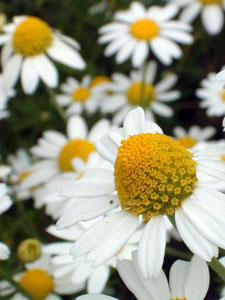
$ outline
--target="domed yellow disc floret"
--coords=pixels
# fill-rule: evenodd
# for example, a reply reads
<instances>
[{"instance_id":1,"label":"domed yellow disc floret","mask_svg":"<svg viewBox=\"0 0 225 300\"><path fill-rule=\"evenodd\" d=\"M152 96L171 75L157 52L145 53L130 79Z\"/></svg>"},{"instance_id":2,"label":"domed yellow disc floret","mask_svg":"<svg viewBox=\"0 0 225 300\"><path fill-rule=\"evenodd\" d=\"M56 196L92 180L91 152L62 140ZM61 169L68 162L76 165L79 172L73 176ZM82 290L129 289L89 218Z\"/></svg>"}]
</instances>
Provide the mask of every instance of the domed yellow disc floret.
<instances>
[{"instance_id":1,"label":"domed yellow disc floret","mask_svg":"<svg viewBox=\"0 0 225 300\"><path fill-rule=\"evenodd\" d=\"M217 4L222 5L223 1L224 0L201 0L199 1L206 5L210 5Z\"/></svg>"},{"instance_id":2,"label":"domed yellow disc floret","mask_svg":"<svg viewBox=\"0 0 225 300\"><path fill-rule=\"evenodd\" d=\"M197 140L189 136L183 136L185 137L177 138L177 139L185 148L189 148L189 149L193 147L197 144Z\"/></svg>"},{"instance_id":3,"label":"domed yellow disc floret","mask_svg":"<svg viewBox=\"0 0 225 300\"><path fill-rule=\"evenodd\" d=\"M26 57L29 56L33 56L41 54L45 52L47 48L51 46L53 38L52 31L48 24L36 17L29 17L20 23L17 27L14 33L12 42L15 53L19 53Z\"/></svg>"},{"instance_id":4,"label":"domed yellow disc floret","mask_svg":"<svg viewBox=\"0 0 225 300\"><path fill-rule=\"evenodd\" d=\"M148 221L151 217L164 214L170 215L174 213L175 209L179 207L184 200L191 195L195 187L197 181L196 172L196 162L192 159L193 155L189 151L178 142L167 136L159 133L153 134L148 133L131 136L126 140L123 140L121 145L118 150L118 154L116 159L114 177L115 175L115 185L121 205L122 209L128 211L135 216L142 215L144 220Z\"/></svg>"},{"instance_id":5,"label":"domed yellow disc floret","mask_svg":"<svg viewBox=\"0 0 225 300\"><path fill-rule=\"evenodd\" d=\"M95 86L108 82L110 82L110 78L106 76L102 75L94 77L91 83L91 87Z\"/></svg>"},{"instance_id":6,"label":"domed yellow disc floret","mask_svg":"<svg viewBox=\"0 0 225 300\"><path fill-rule=\"evenodd\" d=\"M48 274L45 270L37 269L32 269L25 272L25 273L20 280L20 285L32 296L36 299L39 300L43 299L46 297L53 291L54 285L53 279L50 274Z\"/></svg>"},{"instance_id":7,"label":"domed yellow disc floret","mask_svg":"<svg viewBox=\"0 0 225 300\"><path fill-rule=\"evenodd\" d=\"M58 164L61 171L64 172L72 171L74 170L70 161L74 158L80 158L86 162L88 158L90 153L95 151L95 145L91 142L87 140L83 139L76 139L68 142L62 149L58 157Z\"/></svg>"},{"instance_id":8,"label":"domed yellow disc floret","mask_svg":"<svg viewBox=\"0 0 225 300\"><path fill-rule=\"evenodd\" d=\"M154 101L155 99L155 90L154 86L148 83L142 84L142 82L134 82L128 89L126 93L127 94L127 98L130 103L134 105L138 105L141 104L144 106L148 106L150 102Z\"/></svg>"},{"instance_id":9,"label":"domed yellow disc floret","mask_svg":"<svg viewBox=\"0 0 225 300\"><path fill-rule=\"evenodd\" d=\"M90 91L89 89L84 87L79 87L81 88L77 88L72 94L72 97L74 101L81 102L85 102L90 96Z\"/></svg>"},{"instance_id":10,"label":"domed yellow disc floret","mask_svg":"<svg viewBox=\"0 0 225 300\"><path fill-rule=\"evenodd\" d=\"M147 19L142 19L133 23L130 27L130 31L133 36L134 37L140 40L144 40L149 41L155 37L159 35L160 30L159 26L155 21Z\"/></svg>"}]
</instances>

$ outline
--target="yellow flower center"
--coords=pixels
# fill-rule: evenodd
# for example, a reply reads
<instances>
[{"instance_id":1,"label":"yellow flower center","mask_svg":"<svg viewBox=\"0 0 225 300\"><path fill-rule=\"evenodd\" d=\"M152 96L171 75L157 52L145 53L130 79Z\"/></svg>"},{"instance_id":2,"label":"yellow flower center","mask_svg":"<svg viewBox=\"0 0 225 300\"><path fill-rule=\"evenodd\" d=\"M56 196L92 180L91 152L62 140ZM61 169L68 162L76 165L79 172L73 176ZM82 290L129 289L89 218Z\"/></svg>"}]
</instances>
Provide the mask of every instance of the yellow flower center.
<instances>
[{"instance_id":1,"label":"yellow flower center","mask_svg":"<svg viewBox=\"0 0 225 300\"><path fill-rule=\"evenodd\" d=\"M225 162L225 155L222 155L221 158L221 160Z\"/></svg>"},{"instance_id":2,"label":"yellow flower center","mask_svg":"<svg viewBox=\"0 0 225 300\"><path fill-rule=\"evenodd\" d=\"M95 86L108 82L110 82L110 78L108 76L100 75L101 76L97 76L93 78L91 85L91 87Z\"/></svg>"},{"instance_id":3,"label":"yellow flower center","mask_svg":"<svg viewBox=\"0 0 225 300\"><path fill-rule=\"evenodd\" d=\"M189 148L189 149L196 145L197 144L197 140L189 136L183 136L185 137L177 138L177 139L185 148Z\"/></svg>"},{"instance_id":4,"label":"yellow flower center","mask_svg":"<svg viewBox=\"0 0 225 300\"><path fill-rule=\"evenodd\" d=\"M17 250L17 254L19 258L22 262L27 263L32 262L36 260L41 256L42 252L41 245L39 241L35 239L27 239L20 243Z\"/></svg>"},{"instance_id":5,"label":"yellow flower center","mask_svg":"<svg viewBox=\"0 0 225 300\"><path fill-rule=\"evenodd\" d=\"M38 55L43 53L50 47L52 43L53 37L52 31L48 24L36 17L29 17L20 23L17 27L13 36L12 45L13 43L13 48L15 52L21 54L26 57L29 56L33 56Z\"/></svg>"},{"instance_id":6,"label":"yellow flower center","mask_svg":"<svg viewBox=\"0 0 225 300\"><path fill-rule=\"evenodd\" d=\"M223 90L221 96L223 101L225 101L225 90Z\"/></svg>"},{"instance_id":7,"label":"yellow flower center","mask_svg":"<svg viewBox=\"0 0 225 300\"><path fill-rule=\"evenodd\" d=\"M91 142L87 140L83 139L76 139L68 142L62 149L58 157L58 165L61 171L64 172L73 171L74 169L71 162L75 157L80 158L86 162L88 158L90 153L95 151L96 150L95 145Z\"/></svg>"},{"instance_id":8,"label":"yellow flower center","mask_svg":"<svg viewBox=\"0 0 225 300\"><path fill-rule=\"evenodd\" d=\"M118 150L118 154L116 159L114 176L115 178L115 185L121 205L122 209L128 211L135 216L142 215L144 220L148 221L151 217L164 214L172 215L176 209L180 206L183 201L191 195L195 187L197 181L196 172L196 162L192 159L193 155L189 151L178 142L167 136L159 133L153 134L147 133L130 136L127 140L123 140L121 145Z\"/></svg>"},{"instance_id":9,"label":"yellow flower center","mask_svg":"<svg viewBox=\"0 0 225 300\"><path fill-rule=\"evenodd\" d=\"M90 96L90 90L88 88L82 87L80 87L75 90L74 91L71 96L72 96L73 100L79 102L85 102Z\"/></svg>"},{"instance_id":10,"label":"yellow flower center","mask_svg":"<svg viewBox=\"0 0 225 300\"><path fill-rule=\"evenodd\" d=\"M39 269L30 269L32 270L27 270L20 280L20 285L32 296L36 299L38 300L43 299L46 297L53 291L54 285L53 279L50 274L49 275L46 271Z\"/></svg>"},{"instance_id":11,"label":"yellow flower center","mask_svg":"<svg viewBox=\"0 0 225 300\"><path fill-rule=\"evenodd\" d=\"M211 5L215 4L222 5L223 1L224 0L200 0L200 2L201 2L205 5Z\"/></svg>"},{"instance_id":12,"label":"yellow flower center","mask_svg":"<svg viewBox=\"0 0 225 300\"><path fill-rule=\"evenodd\" d=\"M134 37L140 40L144 40L149 41L158 35L160 31L159 25L154 21L149 19L142 19L133 23L130 27L130 31L133 36Z\"/></svg>"},{"instance_id":13,"label":"yellow flower center","mask_svg":"<svg viewBox=\"0 0 225 300\"><path fill-rule=\"evenodd\" d=\"M21 183L32 173L30 172L27 171L23 172L20 174L18 179L19 183Z\"/></svg>"},{"instance_id":14,"label":"yellow flower center","mask_svg":"<svg viewBox=\"0 0 225 300\"><path fill-rule=\"evenodd\" d=\"M152 102L155 100L155 90L154 86L148 83L141 84L143 83L141 82L135 82L128 88L127 93L126 91L128 101L133 105L138 105L142 104L143 106L147 106Z\"/></svg>"},{"instance_id":15,"label":"yellow flower center","mask_svg":"<svg viewBox=\"0 0 225 300\"><path fill-rule=\"evenodd\" d=\"M186 298L172 298L169 300L186 300Z\"/></svg>"}]
</instances>

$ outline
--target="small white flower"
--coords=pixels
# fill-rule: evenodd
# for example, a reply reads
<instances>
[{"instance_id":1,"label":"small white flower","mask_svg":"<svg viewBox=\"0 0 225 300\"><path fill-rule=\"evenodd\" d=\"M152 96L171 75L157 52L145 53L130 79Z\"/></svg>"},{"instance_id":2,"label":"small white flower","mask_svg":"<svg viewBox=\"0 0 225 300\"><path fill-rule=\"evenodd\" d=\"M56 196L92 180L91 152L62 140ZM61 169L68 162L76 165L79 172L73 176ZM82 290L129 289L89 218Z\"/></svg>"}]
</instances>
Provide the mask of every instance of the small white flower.
<instances>
[{"instance_id":1,"label":"small white flower","mask_svg":"<svg viewBox=\"0 0 225 300\"><path fill-rule=\"evenodd\" d=\"M145 107L146 118L150 120L154 120L154 114L164 117L171 117L173 114L173 110L166 103L177 100L180 96L180 92L176 90L169 90L177 83L177 75L168 72L159 83L154 83L157 72L157 64L153 61L146 66L146 79L143 84L143 69L131 72L129 77L119 73L112 75L112 82L105 85L111 92L108 96L107 94L102 102L102 113L114 113L113 122L120 125L129 111L134 108L141 105Z\"/></svg>"},{"instance_id":2,"label":"small white flower","mask_svg":"<svg viewBox=\"0 0 225 300\"><path fill-rule=\"evenodd\" d=\"M79 116L72 116L67 123L67 136L59 132L52 130L45 131L42 138L38 139L38 146L33 146L30 152L41 159L29 167L28 171L32 173L26 178L25 178L21 184L21 188L26 189L42 184L59 174L65 172L76 171L76 167L74 164L75 159L79 158L85 162L87 162L90 154L96 152L95 144L99 139L107 133L110 127L110 124L108 120L103 119L96 123L89 132L85 120Z\"/></svg>"},{"instance_id":3,"label":"small white flower","mask_svg":"<svg viewBox=\"0 0 225 300\"><path fill-rule=\"evenodd\" d=\"M68 115L77 114L81 114L84 109L87 113L91 114L95 113L99 106L99 103L102 99L104 95L102 91L99 87L100 83L108 82L110 80L105 76L101 76L102 80L101 82L98 82L97 78L92 80L92 78L87 75L82 80L80 83L74 78L68 77L66 83L62 84L61 89L64 94L57 95L56 99L60 106L68 106L67 113ZM98 86L98 89L95 87Z\"/></svg>"},{"instance_id":4,"label":"small white flower","mask_svg":"<svg viewBox=\"0 0 225 300\"><path fill-rule=\"evenodd\" d=\"M225 113L225 91L223 88L224 83L223 82L219 82L216 78L216 73L209 73L206 79L201 80L201 88L199 88L196 92L197 97L201 99L200 106L202 108L206 109L206 112L209 117L219 116L223 116Z\"/></svg>"},{"instance_id":5,"label":"small white flower","mask_svg":"<svg viewBox=\"0 0 225 300\"><path fill-rule=\"evenodd\" d=\"M12 154L8 156L8 161L11 166L12 169L11 180L14 185L13 188L17 198L21 200L25 200L31 197L31 193L29 189L23 189L21 188L21 184L25 178L27 178L31 173L29 170L31 164L31 160L30 157L25 149L19 149L14 156L13 154Z\"/></svg>"},{"instance_id":6,"label":"small white flower","mask_svg":"<svg viewBox=\"0 0 225 300\"><path fill-rule=\"evenodd\" d=\"M193 22L200 13L203 25L208 34L212 35L216 35L220 33L223 27L224 23L224 18L225 0L169 0L169 1L178 5L183 8L183 9L179 18L181 21L189 23L189 22Z\"/></svg>"},{"instance_id":7,"label":"small white flower","mask_svg":"<svg viewBox=\"0 0 225 300\"><path fill-rule=\"evenodd\" d=\"M9 195L8 196L9 192L9 189L5 183L0 183L0 215L6 211L11 207L12 203L12 201Z\"/></svg>"},{"instance_id":8,"label":"small white flower","mask_svg":"<svg viewBox=\"0 0 225 300\"><path fill-rule=\"evenodd\" d=\"M153 53L163 64L168 65L172 63L173 59L179 59L182 55L182 51L176 42L183 44L191 44L193 40L192 36L188 33L191 29L190 25L177 21L171 20L178 12L177 6L171 4L164 7L156 6L151 6L147 9L139 2L134 1L131 4L129 9L125 11L117 12L114 17L114 22L103 26L99 31L102 36L100 37L99 42L102 43L109 43L105 50L105 55L110 56L116 53L116 63L122 63L132 56L132 63L134 67L140 67L146 59L151 49Z\"/></svg>"},{"instance_id":9,"label":"small white flower","mask_svg":"<svg viewBox=\"0 0 225 300\"><path fill-rule=\"evenodd\" d=\"M60 195L69 198L78 198L74 205L64 213L57 223L59 227L63 228L72 226L80 221L85 221L102 216L102 219L84 233L75 243L71 251L75 257L86 254L88 260L95 267L102 265L118 252L141 225L145 227L138 246L138 262L141 272L145 278L156 278L159 274L163 263L166 244L166 233L165 216L174 216L177 229L182 239L192 252L207 261L218 256L218 247L225 248L225 233L222 229L225 225L225 195L218 191L214 190L212 185L205 182L209 175L224 182L225 176L225 163L215 158L224 153L224 148L217 146L192 153L177 141L163 134L161 128L154 123L145 120L145 114L141 108L137 108L128 114L121 129L111 131L97 144L98 152L114 166L114 171L98 169L85 172L80 181L63 190ZM118 210L103 217L107 213L116 207ZM93 240L90 244L89 239ZM212 224L209 220L213 220Z\"/></svg>"},{"instance_id":10,"label":"small white flower","mask_svg":"<svg viewBox=\"0 0 225 300\"><path fill-rule=\"evenodd\" d=\"M187 130L186 130L182 127L178 126L174 128L173 133L176 139L185 147L190 149L195 148L201 147L202 142L203 142L211 138L215 135L216 131L215 127L209 126L202 128L197 125L193 125Z\"/></svg>"},{"instance_id":11,"label":"small white flower","mask_svg":"<svg viewBox=\"0 0 225 300\"><path fill-rule=\"evenodd\" d=\"M79 50L79 44L74 40L54 30L46 23L37 17L29 16L18 16L13 18L13 22L2 27L4 34L0 35L0 43L3 47L1 55L1 61L3 68L3 84L6 91L15 85L20 75L21 77L21 81L24 92L31 95L36 89L40 79L47 85L52 88L56 87L58 83L58 74L56 68L49 58L50 57L54 60L76 69L82 69L86 66L84 62L77 50Z\"/></svg>"}]
</instances>

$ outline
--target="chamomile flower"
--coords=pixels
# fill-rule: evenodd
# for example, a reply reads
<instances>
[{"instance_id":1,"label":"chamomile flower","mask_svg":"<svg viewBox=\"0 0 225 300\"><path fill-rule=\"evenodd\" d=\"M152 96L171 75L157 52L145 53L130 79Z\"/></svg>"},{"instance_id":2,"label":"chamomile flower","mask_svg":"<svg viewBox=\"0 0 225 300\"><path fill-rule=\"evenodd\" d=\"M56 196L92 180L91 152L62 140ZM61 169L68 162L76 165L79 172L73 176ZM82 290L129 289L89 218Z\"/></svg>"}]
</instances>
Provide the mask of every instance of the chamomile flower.
<instances>
[{"instance_id":1,"label":"chamomile flower","mask_svg":"<svg viewBox=\"0 0 225 300\"><path fill-rule=\"evenodd\" d=\"M165 273L161 271L157 280L150 280L152 279L145 280L140 273L138 266L136 251L133 254L133 260L125 260L118 262L117 268L120 276L127 287L135 296L139 300L153 299L156 300L169 300L174 299L178 300L189 299L194 299L203 300L208 290L210 278L207 264L202 260L195 256L192 258L191 262L189 262L178 260L171 266L169 277L169 283L166 277ZM109 300L116 299L105 295L84 295L77 297L77 300Z\"/></svg>"},{"instance_id":2,"label":"chamomile flower","mask_svg":"<svg viewBox=\"0 0 225 300\"><path fill-rule=\"evenodd\" d=\"M65 276L59 279L54 278L53 274L53 270L52 266L50 262L50 256L46 254L43 254L40 259L37 260L33 263L26 264L26 271L20 273L15 275L14 278L23 288L24 290L34 298L38 300L60 300L61 298L57 294L69 295L80 291L85 287L82 285L76 285L71 282L69 278ZM18 300L22 300L27 299L25 296L15 291L15 289L8 283L7 285L5 282L4 290L5 290L4 294L6 295L14 291L17 293L10 299L15 299L14 296Z\"/></svg>"},{"instance_id":3,"label":"chamomile flower","mask_svg":"<svg viewBox=\"0 0 225 300\"><path fill-rule=\"evenodd\" d=\"M76 171L73 161L77 158L82 159L85 163L88 159L90 154L96 151L95 143L105 134L107 133L110 127L109 121L103 119L96 123L89 132L85 120L79 116L72 116L67 123L67 136L59 132L52 130L45 131L42 138L39 139L37 146L32 147L31 152L36 156L40 158L40 160L32 165L30 167L28 171L32 173L26 178L25 178L21 184L21 188L26 189L42 184L59 174L65 172Z\"/></svg>"},{"instance_id":4,"label":"chamomile flower","mask_svg":"<svg viewBox=\"0 0 225 300\"><path fill-rule=\"evenodd\" d=\"M66 83L62 84L61 89L64 94L57 95L56 99L60 106L68 106L67 113L68 115L77 114L81 114L84 109L87 113L91 114L95 113L99 105L99 101L102 99L103 95L99 89L96 89L96 86L98 86L102 83L109 80L106 76L102 76L93 80L92 80L91 76L87 76L82 79L80 83L74 78L70 77L67 79Z\"/></svg>"},{"instance_id":5,"label":"chamomile flower","mask_svg":"<svg viewBox=\"0 0 225 300\"><path fill-rule=\"evenodd\" d=\"M177 75L170 73L166 74L162 80L157 83L154 83L157 71L157 64L153 61L146 66L146 79L143 83L143 69L131 72L129 77L118 73L112 76L112 82L107 85L112 92L111 94L107 95L102 103L102 113L113 113L114 115L113 122L118 124L122 123L125 117L130 110L138 106L143 106L145 109L147 119L154 120L154 114L156 114L165 117L171 117L173 114L173 110L166 103L176 100L180 97L180 92L175 90L169 90L174 86L177 81Z\"/></svg>"},{"instance_id":6,"label":"chamomile flower","mask_svg":"<svg viewBox=\"0 0 225 300\"><path fill-rule=\"evenodd\" d=\"M179 19L184 22L188 23L194 21L199 14L201 14L202 23L206 31L209 35L216 35L220 33L223 27L224 23L224 18L225 0L170 0L170 2L174 3L184 8L183 9L180 15Z\"/></svg>"},{"instance_id":7,"label":"chamomile flower","mask_svg":"<svg viewBox=\"0 0 225 300\"><path fill-rule=\"evenodd\" d=\"M75 243L71 251L75 258L85 254L94 267L98 267L107 261L121 249L142 223L144 229L138 247L138 264L144 278L156 278L160 273L164 258L166 243L166 233L165 216L173 217L178 231L182 239L192 252L204 260L209 261L218 255L218 247L225 248L224 216L225 208L225 195L204 182L204 175L208 175L224 181L225 175L225 166L223 162L212 158L224 152L223 147L215 147L192 153L177 141L163 134L161 128L154 123L145 120L144 112L140 107L129 113L124 122L123 128L109 132L97 145L97 149L102 156L114 165L114 171L99 169L88 171L84 174L80 181L61 191L61 196L78 199L74 210L70 209L62 215L57 224L61 228L70 227L80 221L84 221L104 215L117 207L117 211L110 213L85 232Z\"/></svg>"},{"instance_id":8,"label":"chamomile flower","mask_svg":"<svg viewBox=\"0 0 225 300\"><path fill-rule=\"evenodd\" d=\"M109 261L101 266L97 268L92 268L91 263L85 262L85 256L80 257L74 260L72 255L70 254L70 250L74 242L86 229L94 224L93 221L85 222L81 222L72 228L71 229L59 230L54 226L50 226L47 230L49 233L63 240L63 241L53 243L45 246L43 251L54 256L52 259L52 263L54 267L54 275L56 278L60 278L63 276L70 276L71 280L74 284L85 284L87 281L87 287L88 293L101 293L104 289L109 278L110 274L110 269L111 267L115 268L118 260L125 259L131 259L131 252L137 249L137 242L140 237L140 232L136 235L135 239L129 241L129 243L114 257Z\"/></svg>"},{"instance_id":9,"label":"chamomile flower","mask_svg":"<svg viewBox=\"0 0 225 300\"><path fill-rule=\"evenodd\" d=\"M57 86L58 82L58 74L56 68L49 58L49 57L59 62L76 69L82 69L86 66L78 51L80 45L74 40L52 29L48 24L37 17L31 16L19 16L13 18L13 22L4 26L3 29L4 34L0 35L0 44L4 45L2 51L1 59L3 67L3 83L6 91L7 90L15 85L20 75L21 75L21 81L24 92L31 95L36 89L40 79L47 85L53 88Z\"/></svg>"},{"instance_id":10,"label":"chamomile flower","mask_svg":"<svg viewBox=\"0 0 225 300\"><path fill-rule=\"evenodd\" d=\"M196 92L197 97L201 99L200 106L202 108L206 109L206 112L209 117L219 116L223 116L225 113L225 91L223 88L224 83L222 82L217 82L216 79L216 73L209 73L206 79L202 80L201 83L201 88L199 88Z\"/></svg>"},{"instance_id":11,"label":"chamomile flower","mask_svg":"<svg viewBox=\"0 0 225 300\"><path fill-rule=\"evenodd\" d=\"M17 199L24 200L25 200L31 197L31 191L28 189L23 189L21 188L21 184L25 178L27 178L31 173L29 170L31 163L31 159L26 150L24 149L19 149L14 156L13 154L12 154L8 156L8 161L11 166L12 170L11 176L11 180L14 185L14 192L16 193Z\"/></svg>"},{"instance_id":12,"label":"chamomile flower","mask_svg":"<svg viewBox=\"0 0 225 300\"><path fill-rule=\"evenodd\" d=\"M173 133L176 139L185 147L190 149L194 148L198 148L199 144L211 138L215 135L216 131L215 127L209 126L202 128L197 125L193 125L187 130L186 130L182 127L178 126L174 128Z\"/></svg>"},{"instance_id":13,"label":"chamomile flower","mask_svg":"<svg viewBox=\"0 0 225 300\"><path fill-rule=\"evenodd\" d=\"M8 259L10 255L10 251L7 245L1 242L0 243L0 260L4 260Z\"/></svg>"},{"instance_id":14,"label":"chamomile flower","mask_svg":"<svg viewBox=\"0 0 225 300\"><path fill-rule=\"evenodd\" d=\"M4 183L0 183L0 215L6 211L11 207L12 203L12 201L9 195L9 190L8 186Z\"/></svg>"},{"instance_id":15,"label":"chamomile flower","mask_svg":"<svg viewBox=\"0 0 225 300\"><path fill-rule=\"evenodd\" d=\"M172 63L173 59L179 59L182 55L182 51L176 42L183 44L188 44L192 43L193 39L189 33L191 29L190 25L177 21L171 20L178 12L177 6L171 4L164 7L156 6L152 6L147 9L139 2L134 1L131 4L129 9L125 11L117 12L114 17L114 22L103 26L99 31L102 36L100 37L99 42L102 43L109 43L105 50L105 55L110 56L116 53L116 63L122 63L132 56L132 63L134 67L140 67L146 59L150 51L164 64L168 65Z\"/></svg>"}]
</instances>

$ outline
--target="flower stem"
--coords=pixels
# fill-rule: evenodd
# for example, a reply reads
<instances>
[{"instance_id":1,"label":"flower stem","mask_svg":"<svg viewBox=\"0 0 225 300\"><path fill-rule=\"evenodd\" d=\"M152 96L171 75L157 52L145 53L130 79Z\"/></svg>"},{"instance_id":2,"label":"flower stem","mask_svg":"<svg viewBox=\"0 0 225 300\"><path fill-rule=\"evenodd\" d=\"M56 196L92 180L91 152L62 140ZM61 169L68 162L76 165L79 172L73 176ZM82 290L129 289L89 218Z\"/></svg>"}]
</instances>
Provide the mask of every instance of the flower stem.
<instances>
[{"instance_id":1,"label":"flower stem","mask_svg":"<svg viewBox=\"0 0 225 300\"><path fill-rule=\"evenodd\" d=\"M190 260L192 255L188 253L186 253L184 252L168 246L166 248L166 254L169 256L177 257L182 259L189 260Z\"/></svg>"},{"instance_id":2,"label":"flower stem","mask_svg":"<svg viewBox=\"0 0 225 300\"><path fill-rule=\"evenodd\" d=\"M146 105L145 102L145 96L146 80L146 73L147 65L147 61L148 60L144 61L142 68L142 76L141 87L141 91L140 95L141 97L140 101L140 105L144 110Z\"/></svg>"},{"instance_id":3,"label":"flower stem","mask_svg":"<svg viewBox=\"0 0 225 300\"><path fill-rule=\"evenodd\" d=\"M223 280L224 283L225 281L225 268L222 263L220 263L218 259L214 258L213 258L211 262L209 263L208 264L213 271Z\"/></svg>"},{"instance_id":4,"label":"flower stem","mask_svg":"<svg viewBox=\"0 0 225 300\"><path fill-rule=\"evenodd\" d=\"M50 101L53 105L57 111L58 113L62 118L66 123L68 119L68 118L65 113L65 112L60 106L56 100L56 97L54 92L46 85L45 86L45 87L48 93L50 100Z\"/></svg>"},{"instance_id":5,"label":"flower stem","mask_svg":"<svg viewBox=\"0 0 225 300\"><path fill-rule=\"evenodd\" d=\"M25 291L20 284L15 281L8 273L0 268L0 278L5 280L9 282L18 292L23 294L27 299L31 300L35 300L32 296Z\"/></svg>"}]
</instances>

